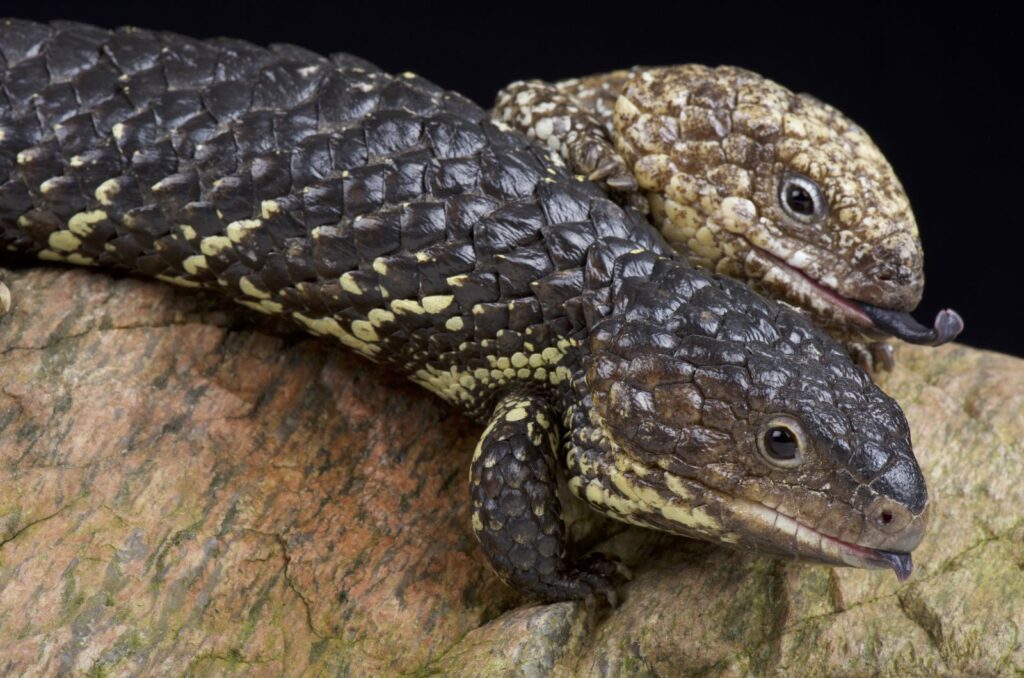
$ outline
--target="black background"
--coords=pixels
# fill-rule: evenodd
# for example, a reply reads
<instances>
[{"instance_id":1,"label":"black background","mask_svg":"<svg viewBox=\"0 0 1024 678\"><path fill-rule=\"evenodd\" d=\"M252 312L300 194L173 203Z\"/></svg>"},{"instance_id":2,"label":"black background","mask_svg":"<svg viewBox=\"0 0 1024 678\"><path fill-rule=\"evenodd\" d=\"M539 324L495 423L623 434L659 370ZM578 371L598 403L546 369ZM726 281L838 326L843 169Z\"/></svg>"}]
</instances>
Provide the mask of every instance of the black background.
<instances>
[{"instance_id":1,"label":"black background","mask_svg":"<svg viewBox=\"0 0 1024 678\"><path fill-rule=\"evenodd\" d=\"M1009 12L975 3L956 3L956 11L850 3L795 5L700 3L657 4L623 1L578 6L489 1L459 7L436 3L358 2L307 3L282 0L267 3L135 1L129 2L2 2L0 13L37 20L74 19L109 27L129 24L205 37L228 35L260 43L291 42L321 52L352 51L390 71L412 70L445 87L458 90L487 107L503 84L522 78L557 79L642 64L729 63L753 69L797 91L807 91L836 106L866 128L890 160L910 195L925 244L927 287L917 316L927 324L940 307L954 307L966 318L965 343L1024 356L1024 271L1021 155L1024 112L1021 22Z\"/></svg>"}]
</instances>

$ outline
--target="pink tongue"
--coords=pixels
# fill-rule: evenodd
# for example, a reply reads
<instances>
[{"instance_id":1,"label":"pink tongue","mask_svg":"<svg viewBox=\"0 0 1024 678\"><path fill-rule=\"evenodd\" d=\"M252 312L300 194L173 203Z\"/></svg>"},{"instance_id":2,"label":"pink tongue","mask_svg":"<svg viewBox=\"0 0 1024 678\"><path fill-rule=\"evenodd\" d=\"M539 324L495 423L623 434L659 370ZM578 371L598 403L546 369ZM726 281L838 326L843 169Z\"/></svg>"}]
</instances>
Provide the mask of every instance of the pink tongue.
<instances>
[{"instance_id":1,"label":"pink tongue","mask_svg":"<svg viewBox=\"0 0 1024 678\"><path fill-rule=\"evenodd\" d=\"M927 328L916 321L909 313L883 309L861 302L857 303L878 329L910 343L935 346L946 343L954 339L964 328L963 320L955 311L948 309L940 311L935 319L933 328Z\"/></svg>"},{"instance_id":2,"label":"pink tongue","mask_svg":"<svg viewBox=\"0 0 1024 678\"><path fill-rule=\"evenodd\" d=\"M895 572L899 582L904 582L911 574L913 569L912 556L908 553L901 553L882 551L876 551L877 556L889 565Z\"/></svg>"}]
</instances>

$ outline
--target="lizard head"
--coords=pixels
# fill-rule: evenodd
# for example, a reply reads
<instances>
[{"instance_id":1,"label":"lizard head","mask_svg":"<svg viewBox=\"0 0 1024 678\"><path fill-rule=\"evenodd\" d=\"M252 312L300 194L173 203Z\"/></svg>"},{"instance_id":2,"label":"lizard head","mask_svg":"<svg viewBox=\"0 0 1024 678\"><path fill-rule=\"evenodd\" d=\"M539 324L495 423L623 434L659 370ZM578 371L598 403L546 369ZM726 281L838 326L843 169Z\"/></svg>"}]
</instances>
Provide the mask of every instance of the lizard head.
<instances>
[{"instance_id":1,"label":"lizard head","mask_svg":"<svg viewBox=\"0 0 1024 678\"><path fill-rule=\"evenodd\" d=\"M949 317L930 331L913 322L908 313L920 302L924 283L922 250L917 225L906 194L891 166L866 133L837 110L808 95L794 93L768 79L737 67L684 66L639 70L625 87L615 106L616 144L642 189L647 191L653 217L670 243L693 254L694 262L717 272L750 281L763 292L809 311L821 325L874 339L889 334L918 343L938 343L955 330Z\"/></svg>"},{"instance_id":2,"label":"lizard head","mask_svg":"<svg viewBox=\"0 0 1024 678\"><path fill-rule=\"evenodd\" d=\"M628 522L747 549L842 565L893 568L902 580L911 570L910 553L924 536L928 499L925 481L913 454L909 427L899 406L856 367L838 344L797 312L763 299L737 281L701 275L672 261L656 261L645 266L632 262L628 267L647 275L622 282L613 293L614 310L595 325L583 371L588 406L573 411L572 444L566 448L571 487L576 494L609 515Z\"/></svg>"}]
</instances>

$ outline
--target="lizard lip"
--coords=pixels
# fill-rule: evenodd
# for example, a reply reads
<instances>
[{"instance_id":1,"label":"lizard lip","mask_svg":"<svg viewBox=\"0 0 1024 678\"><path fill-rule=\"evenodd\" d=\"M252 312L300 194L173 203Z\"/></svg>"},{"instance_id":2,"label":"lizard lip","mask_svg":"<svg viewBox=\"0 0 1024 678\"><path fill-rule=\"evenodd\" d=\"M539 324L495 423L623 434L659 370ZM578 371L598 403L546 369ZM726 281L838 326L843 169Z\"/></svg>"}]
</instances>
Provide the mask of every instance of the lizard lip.
<instances>
[{"instance_id":1,"label":"lizard lip","mask_svg":"<svg viewBox=\"0 0 1024 678\"><path fill-rule=\"evenodd\" d=\"M925 327L906 312L883 308L842 296L801 270L789 264L779 257L755 245L751 245L752 249L779 269L798 279L804 290L824 300L856 323L880 331L909 343L936 346L952 341L964 329L964 323L958 313L951 309L943 309L937 315L931 328Z\"/></svg>"},{"instance_id":2,"label":"lizard lip","mask_svg":"<svg viewBox=\"0 0 1024 678\"><path fill-rule=\"evenodd\" d=\"M886 551L848 542L819 531L789 516L758 502L740 499L736 502L737 512L741 515L762 524L771 525L774 530L792 535L796 543L798 555L805 555L834 564L873 569L892 569L901 583L911 575L913 568L912 556L909 552Z\"/></svg>"}]
</instances>

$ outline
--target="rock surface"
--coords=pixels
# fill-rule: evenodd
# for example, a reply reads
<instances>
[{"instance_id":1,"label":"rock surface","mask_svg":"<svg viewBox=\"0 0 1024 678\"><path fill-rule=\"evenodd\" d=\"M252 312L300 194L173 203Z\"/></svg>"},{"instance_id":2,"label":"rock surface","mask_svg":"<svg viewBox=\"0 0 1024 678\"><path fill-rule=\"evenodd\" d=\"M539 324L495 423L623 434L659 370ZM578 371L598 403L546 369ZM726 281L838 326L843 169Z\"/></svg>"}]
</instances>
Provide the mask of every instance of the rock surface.
<instances>
[{"instance_id":1,"label":"rock surface","mask_svg":"<svg viewBox=\"0 0 1024 678\"><path fill-rule=\"evenodd\" d=\"M156 284L52 268L9 274L15 307L0 323L0 674L192 675L678 675L817 674L984 675L1024 670L1024 361L956 345L931 350L902 346L897 371L881 380L906 410L933 500L931 532L915 555L917 572L902 586L887 572L828 568L763 558L586 517L573 526L585 542L622 556L637 576L622 588L625 602L593 623L579 604L530 605L500 583L486 565L470 530L465 475L478 427L397 376L334 347L197 296Z\"/></svg>"}]
</instances>

